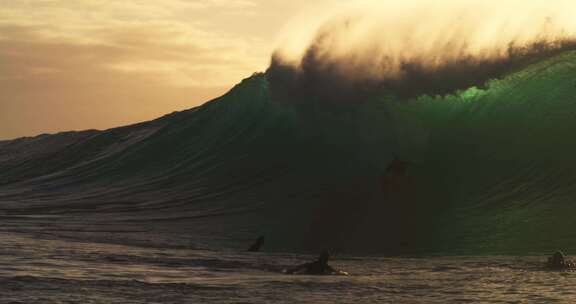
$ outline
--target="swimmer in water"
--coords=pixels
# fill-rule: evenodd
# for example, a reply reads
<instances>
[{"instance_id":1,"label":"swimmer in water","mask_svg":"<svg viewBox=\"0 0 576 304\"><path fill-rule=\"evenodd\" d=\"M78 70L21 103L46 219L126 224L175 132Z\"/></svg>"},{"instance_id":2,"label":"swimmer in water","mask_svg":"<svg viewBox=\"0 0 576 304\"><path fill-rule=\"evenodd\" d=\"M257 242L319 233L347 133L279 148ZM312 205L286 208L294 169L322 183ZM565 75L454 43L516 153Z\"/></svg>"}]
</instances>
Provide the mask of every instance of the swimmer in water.
<instances>
[{"instance_id":1,"label":"swimmer in water","mask_svg":"<svg viewBox=\"0 0 576 304\"><path fill-rule=\"evenodd\" d=\"M259 252L264 243L265 238L263 237L265 236L259 236L256 241L249 247L247 251L250 252Z\"/></svg>"},{"instance_id":2,"label":"swimmer in water","mask_svg":"<svg viewBox=\"0 0 576 304\"><path fill-rule=\"evenodd\" d=\"M348 275L348 273L341 271L335 269L328 264L330 257L330 253L327 251L323 251L317 260L313 262L300 265L293 268L285 271L286 274L296 274L319 275Z\"/></svg>"},{"instance_id":3,"label":"swimmer in water","mask_svg":"<svg viewBox=\"0 0 576 304\"><path fill-rule=\"evenodd\" d=\"M556 251L552 256L548 258L547 264L547 268L560 270L565 269L576 269L576 265L573 261L567 260L566 259L564 254L560 251Z\"/></svg>"}]
</instances>

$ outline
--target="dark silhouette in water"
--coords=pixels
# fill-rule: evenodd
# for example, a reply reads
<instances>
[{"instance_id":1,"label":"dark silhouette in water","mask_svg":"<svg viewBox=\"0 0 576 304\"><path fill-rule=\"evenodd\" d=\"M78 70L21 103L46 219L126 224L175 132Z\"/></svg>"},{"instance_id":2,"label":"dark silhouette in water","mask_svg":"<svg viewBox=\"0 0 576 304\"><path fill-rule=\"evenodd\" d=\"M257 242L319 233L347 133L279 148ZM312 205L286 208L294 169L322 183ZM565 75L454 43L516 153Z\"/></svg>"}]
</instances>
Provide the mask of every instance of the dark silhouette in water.
<instances>
[{"instance_id":1,"label":"dark silhouette in water","mask_svg":"<svg viewBox=\"0 0 576 304\"><path fill-rule=\"evenodd\" d=\"M330 257L330 253L327 251L323 251L317 260L313 262L300 265L288 270L286 270L285 274L296 274L301 273L299 274L316 275L348 275L348 273L341 271L335 269L328 264Z\"/></svg>"},{"instance_id":2,"label":"dark silhouette in water","mask_svg":"<svg viewBox=\"0 0 576 304\"><path fill-rule=\"evenodd\" d=\"M552 256L548 258L547 265L548 268L561 270L562 269L576 269L576 263L570 260L566 260L565 256L562 251L556 251Z\"/></svg>"},{"instance_id":3,"label":"dark silhouette in water","mask_svg":"<svg viewBox=\"0 0 576 304\"><path fill-rule=\"evenodd\" d=\"M264 239L265 240L264 236L259 236L254 243L249 247L247 251L250 252L259 252L264 243Z\"/></svg>"},{"instance_id":4,"label":"dark silhouette in water","mask_svg":"<svg viewBox=\"0 0 576 304\"><path fill-rule=\"evenodd\" d=\"M419 192L410 174L411 167L411 163L395 156L380 175L379 180L380 186L382 193L382 201L372 212L381 218L381 223L376 227L371 230L375 230L396 231L386 236L387 242L384 246L389 246L386 251L399 254L410 251L419 241L422 238L423 232L429 226L423 225L426 215L418 205L419 199L417 195ZM371 221L377 221L376 218Z\"/></svg>"},{"instance_id":5,"label":"dark silhouette in water","mask_svg":"<svg viewBox=\"0 0 576 304\"><path fill-rule=\"evenodd\" d=\"M392 174L402 176L406 175L407 170L409 164L410 166L410 162L401 160L398 156L395 156L395 157L386 169L384 174Z\"/></svg>"}]
</instances>

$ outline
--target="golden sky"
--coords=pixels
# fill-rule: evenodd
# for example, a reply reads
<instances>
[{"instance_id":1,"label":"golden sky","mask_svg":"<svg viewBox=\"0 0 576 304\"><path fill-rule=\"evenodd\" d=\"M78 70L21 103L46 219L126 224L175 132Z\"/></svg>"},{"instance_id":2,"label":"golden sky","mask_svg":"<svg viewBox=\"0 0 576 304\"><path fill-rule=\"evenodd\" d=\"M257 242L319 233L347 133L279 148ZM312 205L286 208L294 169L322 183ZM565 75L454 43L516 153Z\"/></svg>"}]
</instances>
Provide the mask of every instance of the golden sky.
<instances>
[{"instance_id":1,"label":"golden sky","mask_svg":"<svg viewBox=\"0 0 576 304\"><path fill-rule=\"evenodd\" d=\"M296 61L328 19L341 16L361 17L361 22L343 23L346 27L326 37L320 47L333 57L344 57L346 65L369 67L361 71L367 75L375 65L380 75L382 63L374 65L376 57L405 59L420 56L436 58L434 54L450 57L444 46L452 48L457 41L466 48L457 48L459 54L480 54L499 45L504 52L511 41L530 41L544 33L554 39L560 33L576 36L576 6L573 0L271 0L0 0L0 139L70 130L103 129L152 119L174 111L193 107L221 95L242 79L267 68L273 51L279 48L285 57L293 53Z\"/></svg>"},{"instance_id":2,"label":"golden sky","mask_svg":"<svg viewBox=\"0 0 576 304\"><path fill-rule=\"evenodd\" d=\"M193 107L220 95L242 79L266 68L280 33L291 18L313 1L298 0L21 0L0 0L0 139L34 135L42 133L95 128L102 129L155 118L169 112Z\"/></svg>"}]
</instances>

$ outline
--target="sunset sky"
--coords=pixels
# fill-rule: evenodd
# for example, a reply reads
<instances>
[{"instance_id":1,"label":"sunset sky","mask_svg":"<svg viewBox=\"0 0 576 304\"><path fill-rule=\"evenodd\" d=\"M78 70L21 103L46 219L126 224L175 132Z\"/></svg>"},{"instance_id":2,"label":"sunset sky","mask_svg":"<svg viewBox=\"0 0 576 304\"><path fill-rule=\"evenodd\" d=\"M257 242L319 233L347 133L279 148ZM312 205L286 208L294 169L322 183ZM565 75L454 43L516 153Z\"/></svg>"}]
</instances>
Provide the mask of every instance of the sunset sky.
<instances>
[{"instance_id":1,"label":"sunset sky","mask_svg":"<svg viewBox=\"0 0 576 304\"><path fill-rule=\"evenodd\" d=\"M403 0L160 0L0 0L0 140L70 130L105 129L155 118L174 111L191 108L221 95L242 79L266 69L273 51L281 49L285 58L298 60L317 32L328 18L344 16L341 28L324 37L323 43L314 45L323 49L324 55L344 62L345 69L361 67L361 72L346 72L355 75L388 75L382 71L382 63L376 64L375 58L392 58L398 62L412 58L433 58L432 63L442 62L458 55L472 56L505 53L511 42L527 42L549 35L552 40L562 35L576 36L576 7L571 0ZM346 19L349 15L357 18L352 24Z\"/></svg>"},{"instance_id":2,"label":"sunset sky","mask_svg":"<svg viewBox=\"0 0 576 304\"><path fill-rule=\"evenodd\" d=\"M220 95L242 79L266 68L279 35L287 25L290 19L313 1L297 0L96 0L0 0L0 139L4 139L70 130L95 128L102 129L154 118L173 111L193 107Z\"/></svg>"}]
</instances>

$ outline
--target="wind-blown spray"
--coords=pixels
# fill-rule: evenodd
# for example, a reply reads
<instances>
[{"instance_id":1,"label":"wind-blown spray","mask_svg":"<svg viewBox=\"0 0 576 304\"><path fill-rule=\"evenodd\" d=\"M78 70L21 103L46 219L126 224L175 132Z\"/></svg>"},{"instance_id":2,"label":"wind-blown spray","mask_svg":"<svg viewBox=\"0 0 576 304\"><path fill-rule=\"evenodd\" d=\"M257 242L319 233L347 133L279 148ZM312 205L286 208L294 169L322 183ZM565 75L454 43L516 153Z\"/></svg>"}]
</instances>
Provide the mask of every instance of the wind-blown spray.
<instances>
[{"instance_id":1,"label":"wind-blown spray","mask_svg":"<svg viewBox=\"0 0 576 304\"><path fill-rule=\"evenodd\" d=\"M576 48L576 4L565 0L549 1L476 1L437 1L409 0L400 4L388 1L362 1L340 6L324 13L329 17L317 21L302 35L288 36L285 43L275 52L268 75L277 88L282 87L290 92L318 95L333 101L354 99L359 100L377 90L398 95L413 96L424 94L446 94L456 90L482 84L490 79L499 77L536 61L555 55L564 50Z\"/></svg>"}]
</instances>

